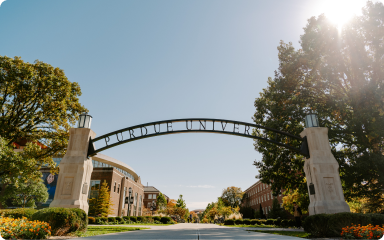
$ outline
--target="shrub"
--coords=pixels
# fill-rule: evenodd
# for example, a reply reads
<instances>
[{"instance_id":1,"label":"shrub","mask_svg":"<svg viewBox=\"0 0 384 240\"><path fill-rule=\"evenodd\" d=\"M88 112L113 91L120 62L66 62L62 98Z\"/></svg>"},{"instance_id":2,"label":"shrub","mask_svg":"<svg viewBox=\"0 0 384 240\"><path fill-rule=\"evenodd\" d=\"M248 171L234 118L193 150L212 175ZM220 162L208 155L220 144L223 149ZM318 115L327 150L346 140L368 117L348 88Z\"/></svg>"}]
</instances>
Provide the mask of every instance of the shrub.
<instances>
[{"instance_id":1,"label":"shrub","mask_svg":"<svg viewBox=\"0 0 384 240\"><path fill-rule=\"evenodd\" d=\"M259 224L257 219L254 219L250 220L252 225L254 225Z\"/></svg>"},{"instance_id":2,"label":"shrub","mask_svg":"<svg viewBox=\"0 0 384 240\"><path fill-rule=\"evenodd\" d=\"M243 222L244 225L250 225L251 224L251 220L247 219L244 219Z\"/></svg>"},{"instance_id":3,"label":"shrub","mask_svg":"<svg viewBox=\"0 0 384 240\"><path fill-rule=\"evenodd\" d=\"M137 222L137 218L135 216L131 216L130 219L132 222Z\"/></svg>"},{"instance_id":4,"label":"shrub","mask_svg":"<svg viewBox=\"0 0 384 240\"><path fill-rule=\"evenodd\" d=\"M149 223L153 223L154 222L154 218L151 216L146 216L145 219L146 217L146 222Z\"/></svg>"},{"instance_id":5,"label":"shrub","mask_svg":"<svg viewBox=\"0 0 384 240\"><path fill-rule=\"evenodd\" d=\"M226 219L228 220L224 220L224 225L235 225L235 220L231 219Z\"/></svg>"},{"instance_id":6,"label":"shrub","mask_svg":"<svg viewBox=\"0 0 384 240\"><path fill-rule=\"evenodd\" d=\"M206 218L203 218L201 221L201 223L208 223L210 221Z\"/></svg>"},{"instance_id":7,"label":"shrub","mask_svg":"<svg viewBox=\"0 0 384 240\"><path fill-rule=\"evenodd\" d=\"M172 218L168 217L161 217L161 220L160 220L163 224L167 224L168 222L172 221Z\"/></svg>"},{"instance_id":8,"label":"shrub","mask_svg":"<svg viewBox=\"0 0 384 240\"><path fill-rule=\"evenodd\" d=\"M98 218L99 220L99 224L104 224L108 223L108 218L106 217L102 217Z\"/></svg>"},{"instance_id":9,"label":"shrub","mask_svg":"<svg viewBox=\"0 0 384 240\"><path fill-rule=\"evenodd\" d=\"M4 211L4 217L8 217L16 219L19 218L26 217L27 219L31 219L32 215L38 211L32 208L19 208L17 209L13 209L6 211Z\"/></svg>"},{"instance_id":10,"label":"shrub","mask_svg":"<svg viewBox=\"0 0 384 240\"><path fill-rule=\"evenodd\" d=\"M267 225L274 225L274 221L276 220L273 219L267 219L265 223Z\"/></svg>"},{"instance_id":11,"label":"shrub","mask_svg":"<svg viewBox=\"0 0 384 240\"><path fill-rule=\"evenodd\" d=\"M1 232L1 236L5 239L47 239L51 234L49 223L37 221L29 221L25 216L20 219L15 219L6 217L2 217L0 220L0 227L4 229Z\"/></svg>"},{"instance_id":12,"label":"shrub","mask_svg":"<svg viewBox=\"0 0 384 240\"><path fill-rule=\"evenodd\" d=\"M91 224L95 224L96 223L96 219L93 217L88 217L88 223Z\"/></svg>"},{"instance_id":13,"label":"shrub","mask_svg":"<svg viewBox=\"0 0 384 240\"><path fill-rule=\"evenodd\" d=\"M115 224L116 222L116 218L114 217L108 217L108 223L111 224Z\"/></svg>"},{"instance_id":14,"label":"shrub","mask_svg":"<svg viewBox=\"0 0 384 240\"><path fill-rule=\"evenodd\" d=\"M122 223L123 221L124 220L120 217L115 217L116 222L118 223Z\"/></svg>"},{"instance_id":15,"label":"shrub","mask_svg":"<svg viewBox=\"0 0 384 240\"><path fill-rule=\"evenodd\" d=\"M158 221L161 222L161 217L159 216L154 216L153 219L154 221Z\"/></svg>"},{"instance_id":16,"label":"shrub","mask_svg":"<svg viewBox=\"0 0 384 240\"><path fill-rule=\"evenodd\" d=\"M37 220L47 222L51 227L52 235L57 236L61 236L73 232L78 231L81 226L81 220L74 211L71 211L71 209L56 207L52 208L48 208L42 209L33 214L31 220Z\"/></svg>"},{"instance_id":17,"label":"shrub","mask_svg":"<svg viewBox=\"0 0 384 240\"><path fill-rule=\"evenodd\" d=\"M80 220L80 227L77 229L80 231L85 231L87 230L88 222L88 217L85 211L81 209L77 208L70 208L71 211L75 212L77 216Z\"/></svg>"},{"instance_id":18,"label":"shrub","mask_svg":"<svg viewBox=\"0 0 384 240\"><path fill-rule=\"evenodd\" d=\"M240 225L243 224L243 220L241 219L236 219L235 222L236 225Z\"/></svg>"},{"instance_id":19,"label":"shrub","mask_svg":"<svg viewBox=\"0 0 384 240\"><path fill-rule=\"evenodd\" d=\"M138 222L146 222L146 221L145 217L141 216L138 216L137 219Z\"/></svg>"},{"instance_id":20,"label":"shrub","mask_svg":"<svg viewBox=\"0 0 384 240\"><path fill-rule=\"evenodd\" d=\"M365 214L368 215L371 219L371 224L374 226L378 225L381 226L384 224L384 214Z\"/></svg>"},{"instance_id":21,"label":"shrub","mask_svg":"<svg viewBox=\"0 0 384 240\"><path fill-rule=\"evenodd\" d=\"M275 220L274 224L277 226L281 226L281 221L283 221L279 218Z\"/></svg>"},{"instance_id":22,"label":"shrub","mask_svg":"<svg viewBox=\"0 0 384 240\"><path fill-rule=\"evenodd\" d=\"M129 222L130 221L130 217L128 216L123 216L123 220L126 222Z\"/></svg>"},{"instance_id":23,"label":"shrub","mask_svg":"<svg viewBox=\"0 0 384 240\"><path fill-rule=\"evenodd\" d=\"M262 224L266 224L266 220L264 219L259 219L259 224L261 225Z\"/></svg>"},{"instance_id":24,"label":"shrub","mask_svg":"<svg viewBox=\"0 0 384 240\"><path fill-rule=\"evenodd\" d=\"M357 213L351 213L343 212L345 213L329 214L320 214L308 216L303 223L304 230L309 233L314 237L340 237L342 229L353 224L359 224L363 226L368 225L371 221L370 215L366 215Z\"/></svg>"}]
</instances>

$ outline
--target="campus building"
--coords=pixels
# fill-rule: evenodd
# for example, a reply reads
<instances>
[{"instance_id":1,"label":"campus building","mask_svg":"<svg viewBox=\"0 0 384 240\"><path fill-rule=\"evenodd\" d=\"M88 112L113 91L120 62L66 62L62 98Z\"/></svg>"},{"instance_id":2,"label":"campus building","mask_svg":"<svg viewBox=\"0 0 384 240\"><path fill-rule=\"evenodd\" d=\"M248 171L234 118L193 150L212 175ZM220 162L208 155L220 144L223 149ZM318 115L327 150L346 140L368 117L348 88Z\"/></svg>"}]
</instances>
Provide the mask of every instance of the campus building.
<instances>
[{"instance_id":1,"label":"campus building","mask_svg":"<svg viewBox=\"0 0 384 240\"><path fill-rule=\"evenodd\" d=\"M108 185L110 192L110 198L113 205L112 208L111 216L142 216L144 193L144 187L141 183L141 179L131 167L120 161L105 155L99 153L92 157L93 171L91 176L91 180L89 184L88 198L97 198L101 185L105 180ZM39 208L49 207L50 204L53 200L55 194L58 175L52 175L49 168L42 168L43 178L44 182L48 189L49 197L47 202L38 204ZM125 204L125 199L129 194L129 188L132 188L132 196L134 200L129 209L130 213L128 213L128 204ZM58 165L62 158L54 158L55 163Z\"/></svg>"},{"instance_id":2,"label":"campus building","mask_svg":"<svg viewBox=\"0 0 384 240\"><path fill-rule=\"evenodd\" d=\"M144 186L144 206L149 209L151 208L153 202L155 202L156 204L157 197L160 193L160 191L154 187L152 186ZM166 199L167 203L169 202L170 198L164 194L163 194Z\"/></svg>"},{"instance_id":3,"label":"campus building","mask_svg":"<svg viewBox=\"0 0 384 240\"><path fill-rule=\"evenodd\" d=\"M243 192L248 195L247 196L247 202L243 203L243 204L251 207L256 210L259 210L261 204L262 209L264 213L267 217L269 212L272 208L273 202L274 197L270 185L260 182L262 181L258 181ZM277 198L277 199L279 203L281 208L282 208L283 198L283 196L280 192Z\"/></svg>"}]
</instances>

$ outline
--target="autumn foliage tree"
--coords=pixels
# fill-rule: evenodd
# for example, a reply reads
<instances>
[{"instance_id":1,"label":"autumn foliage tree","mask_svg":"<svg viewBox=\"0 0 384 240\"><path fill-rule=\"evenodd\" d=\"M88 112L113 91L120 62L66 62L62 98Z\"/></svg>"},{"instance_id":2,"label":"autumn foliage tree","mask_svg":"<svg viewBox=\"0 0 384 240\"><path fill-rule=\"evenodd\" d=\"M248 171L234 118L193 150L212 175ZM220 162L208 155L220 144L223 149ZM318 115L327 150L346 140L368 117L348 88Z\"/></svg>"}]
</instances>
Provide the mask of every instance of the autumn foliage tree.
<instances>
[{"instance_id":1,"label":"autumn foliage tree","mask_svg":"<svg viewBox=\"0 0 384 240\"><path fill-rule=\"evenodd\" d=\"M109 216L107 215L112 213L112 208L113 204L110 199L110 193L108 184L105 179L103 183L102 183L100 188L98 197L96 198L89 199L89 215L94 216L108 217Z\"/></svg>"},{"instance_id":2,"label":"autumn foliage tree","mask_svg":"<svg viewBox=\"0 0 384 240\"><path fill-rule=\"evenodd\" d=\"M339 170L345 196L347 200L357 197L374 198L378 200L382 199L381 191L384 187L384 175L382 171L384 167L384 77L384 7L382 3L367 2L363 10L362 16L356 16L340 30L323 15L310 18L300 41L301 48L296 50L291 43L286 44L282 41L278 47L279 68L275 73L275 78L268 78L268 87L263 90L255 101L256 111L253 118L254 123L297 135L304 130L304 116L313 111L318 114L320 125L329 129L328 133L332 152L340 166ZM301 194L307 194L306 180L303 172L304 158L291 151L261 140L255 140L255 149L262 154L262 158L254 163L259 170L259 177L263 183L271 183L276 195L281 189L293 190L298 189ZM254 131L254 135L260 136L266 133ZM292 138L291 144L298 144ZM271 139L275 136L266 135Z\"/></svg>"}]
</instances>

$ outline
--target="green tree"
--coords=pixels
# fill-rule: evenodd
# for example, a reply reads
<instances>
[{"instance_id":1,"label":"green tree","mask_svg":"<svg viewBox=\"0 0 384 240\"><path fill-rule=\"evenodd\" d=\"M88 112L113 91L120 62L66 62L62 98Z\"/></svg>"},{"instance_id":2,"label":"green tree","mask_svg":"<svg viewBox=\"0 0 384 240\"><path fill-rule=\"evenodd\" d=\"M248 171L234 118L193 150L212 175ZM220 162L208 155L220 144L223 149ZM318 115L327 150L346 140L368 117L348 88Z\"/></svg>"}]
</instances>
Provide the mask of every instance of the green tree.
<instances>
[{"instance_id":1,"label":"green tree","mask_svg":"<svg viewBox=\"0 0 384 240\"><path fill-rule=\"evenodd\" d=\"M179 195L179 199L177 200L176 207L182 208L184 209L186 208L186 204L184 200L183 199L183 195Z\"/></svg>"},{"instance_id":2,"label":"green tree","mask_svg":"<svg viewBox=\"0 0 384 240\"><path fill-rule=\"evenodd\" d=\"M227 188L223 190L221 198L223 201L227 206L231 206L233 208L240 206L241 202L243 198L244 192L242 192L241 188L236 187L232 186L233 187L227 187Z\"/></svg>"},{"instance_id":3,"label":"green tree","mask_svg":"<svg viewBox=\"0 0 384 240\"><path fill-rule=\"evenodd\" d=\"M107 215L112 213L112 207L113 205L110 199L110 196L109 187L105 179L100 188L98 197L97 198L93 198L89 200L89 215L96 216L107 217L109 216Z\"/></svg>"},{"instance_id":4,"label":"green tree","mask_svg":"<svg viewBox=\"0 0 384 240\"><path fill-rule=\"evenodd\" d=\"M37 60L33 64L24 62L20 57L11 58L4 56L0 56L0 135L7 140L9 147L14 142L26 139L32 142L39 142L45 145L35 158L38 159L51 156L64 155L69 136L69 130L70 126L75 124L79 114L87 110L79 103L78 98L81 94L79 84L70 82L65 75L63 70L55 68L48 64ZM55 165L52 159L48 162L52 168Z\"/></svg>"},{"instance_id":5,"label":"green tree","mask_svg":"<svg viewBox=\"0 0 384 240\"><path fill-rule=\"evenodd\" d=\"M165 196L161 193L159 193L158 197L157 195L156 205L159 210L162 210L166 208L167 204L167 202Z\"/></svg>"},{"instance_id":6,"label":"green tree","mask_svg":"<svg viewBox=\"0 0 384 240\"><path fill-rule=\"evenodd\" d=\"M332 151L340 166L339 171L346 200L357 197L381 198L380 192L384 189L384 175L380 173L384 166L384 157L383 153L384 135L384 84L382 78L384 74L384 45L382 41L384 33L381 29L384 27L384 7L382 3L367 2L363 10L363 15L355 17L339 31L324 15L310 18L300 41L301 49L295 50L292 45L281 42L278 48L279 66L274 78L268 78L268 87L260 93L260 97L255 100L256 111L253 118L255 123L297 135L304 130L304 116L313 111L318 113L320 125L329 129L329 138ZM303 168L305 159L293 152L264 141L255 140L255 149L263 155L259 161L255 161L254 165L259 169L259 176L263 183L272 183L272 189L277 193L282 189L292 190L298 189L301 194L307 194L307 188ZM271 132L254 131L253 134L258 136L265 135L270 138L276 137ZM297 146L297 141L293 139L278 139L288 144Z\"/></svg>"},{"instance_id":7,"label":"green tree","mask_svg":"<svg viewBox=\"0 0 384 240\"><path fill-rule=\"evenodd\" d=\"M285 219L287 216L286 212L281 208L279 203L278 202L277 198L274 198L271 210L268 215L268 218L276 219L278 218Z\"/></svg>"},{"instance_id":8,"label":"green tree","mask_svg":"<svg viewBox=\"0 0 384 240\"><path fill-rule=\"evenodd\" d=\"M8 207L7 204L9 200L13 205L17 206L21 206L22 208L29 207L36 208L35 202L47 202L49 195L46 187L41 179L34 180L30 179L25 182L20 183L18 187L11 184L5 189L3 194L1 197L1 203L4 207Z\"/></svg>"}]
</instances>

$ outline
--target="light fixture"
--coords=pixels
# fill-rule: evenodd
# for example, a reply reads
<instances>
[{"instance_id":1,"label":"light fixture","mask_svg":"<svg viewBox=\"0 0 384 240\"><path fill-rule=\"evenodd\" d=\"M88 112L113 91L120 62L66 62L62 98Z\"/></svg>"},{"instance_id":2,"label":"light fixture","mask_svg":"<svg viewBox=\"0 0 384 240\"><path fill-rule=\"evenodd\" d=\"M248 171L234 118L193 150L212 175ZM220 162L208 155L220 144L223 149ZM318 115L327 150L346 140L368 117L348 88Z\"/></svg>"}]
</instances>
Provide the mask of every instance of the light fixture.
<instances>
[{"instance_id":1,"label":"light fixture","mask_svg":"<svg viewBox=\"0 0 384 240\"><path fill-rule=\"evenodd\" d=\"M315 127L319 127L319 123L318 119L317 114L313 113L306 115L305 120L305 126L306 128Z\"/></svg>"},{"instance_id":2,"label":"light fixture","mask_svg":"<svg viewBox=\"0 0 384 240\"><path fill-rule=\"evenodd\" d=\"M87 113L82 113L84 114L80 114L79 118L78 127L79 128L91 128L91 126L92 116Z\"/></svg>"}]
</instances>

